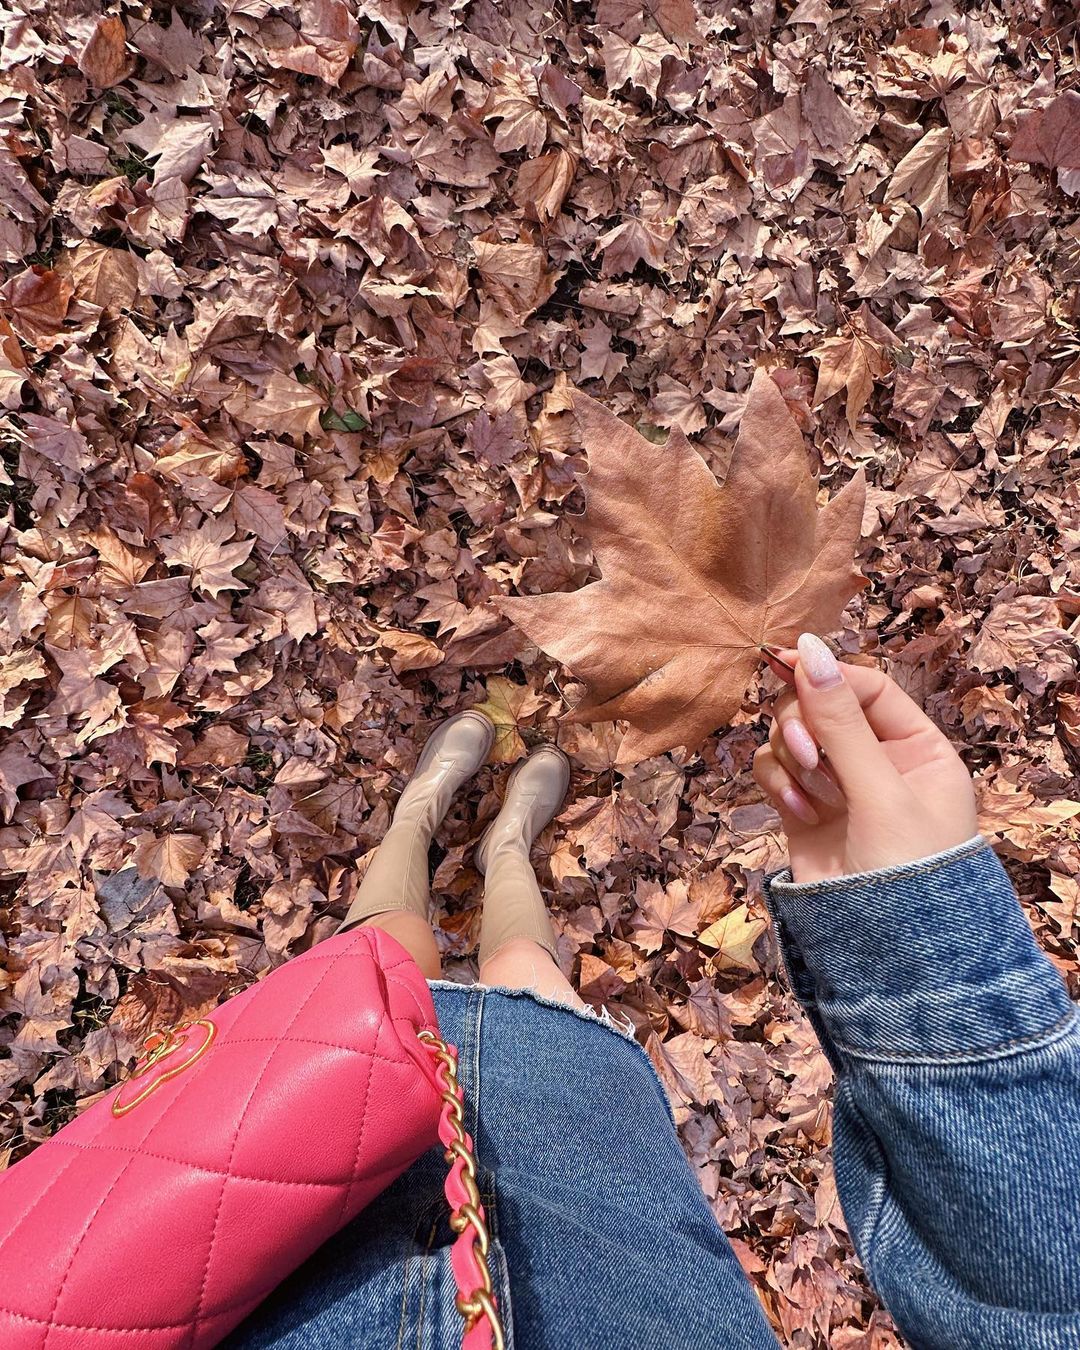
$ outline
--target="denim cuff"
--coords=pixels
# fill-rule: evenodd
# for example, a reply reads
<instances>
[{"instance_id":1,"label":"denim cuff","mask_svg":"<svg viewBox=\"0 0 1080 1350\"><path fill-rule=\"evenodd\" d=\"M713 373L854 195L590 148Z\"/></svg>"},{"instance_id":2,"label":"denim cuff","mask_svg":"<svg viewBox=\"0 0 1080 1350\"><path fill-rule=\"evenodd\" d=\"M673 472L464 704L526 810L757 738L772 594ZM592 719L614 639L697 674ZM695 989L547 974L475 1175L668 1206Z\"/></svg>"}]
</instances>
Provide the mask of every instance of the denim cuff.
<instances>
[{"instance_id":1,"label":"denim cuff","mask_svg":"<svg viewBox=\"0 0 1080 1350\"><path fill-rule=\"evenodd\" d=\"M807 884L794 884L789 870L767 877L765 890L792 984L834 1064L842 1055L930 1063L1004 1055L1043 1038L1076 1015L1061 978L1039 948L1004 868L989 845L979 836L952 849L909 864Z\"/></svg>"}]
</instances>

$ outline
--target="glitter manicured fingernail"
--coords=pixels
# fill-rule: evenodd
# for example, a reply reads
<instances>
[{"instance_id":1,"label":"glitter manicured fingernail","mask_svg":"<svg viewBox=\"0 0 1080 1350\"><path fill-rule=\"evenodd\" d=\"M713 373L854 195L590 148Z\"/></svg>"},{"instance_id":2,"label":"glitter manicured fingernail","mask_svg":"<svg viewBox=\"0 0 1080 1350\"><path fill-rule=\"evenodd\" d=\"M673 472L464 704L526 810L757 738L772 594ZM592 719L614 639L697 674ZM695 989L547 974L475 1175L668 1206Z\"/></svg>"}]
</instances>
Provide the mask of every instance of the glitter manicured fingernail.
<instances>
[{"instance_id":1,"label":"glitter manicured fingernail","mask_svg":"<svg viewBox=\"0 0 1080 1350\"><path fill-rule=\"evenodd\" d=\"M786 785L780 792L781 802L789 812L804 823L810 825L819 824L819 817L806 797L795 788Z\"/></svg>"},{"instance_id":2,"label":"glitter manicured fingernail","mask_svg":"<svg viewBox=\"0 0 1080 1350\"><path fill-rule=\"evenodd\" d=\"M782 733L785 744L799 765L808 770L812 770L817 767L819 760L818 748L804 723L799 718L789 718L782 723Z\"/></svg>"},{"instance_id":3,"label":"glitter manicured fingernail","mask_svg":"<svg viewBox=\"0 0 1080 1350\"><path fill-rule=\"evenodd\" d=\"M808 633L803 633L798 640L798 648L800 664L812 686L819 689L833 688L843 682L843 676L838 662L825 643L815 635Z\"/></svg>"}]
</instances>

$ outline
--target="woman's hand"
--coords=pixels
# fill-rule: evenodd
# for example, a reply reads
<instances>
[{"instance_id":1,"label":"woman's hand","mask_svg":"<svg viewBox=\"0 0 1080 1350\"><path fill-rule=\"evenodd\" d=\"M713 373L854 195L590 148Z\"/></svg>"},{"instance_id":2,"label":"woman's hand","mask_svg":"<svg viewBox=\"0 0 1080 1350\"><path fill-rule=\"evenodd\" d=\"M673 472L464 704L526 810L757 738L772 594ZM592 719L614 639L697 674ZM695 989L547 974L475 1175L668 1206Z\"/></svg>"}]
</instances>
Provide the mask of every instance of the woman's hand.
<instances>
[{"instance_id":1,"label":"woman's hand","mask_svg":"<svg viewBox=\"0 0 1080 1350\"><path fill-rule=\"evenodd\" d=\"M922 858L964 842L978 834L975 797L970 776L946 737L899 687L880 670L839 664L821 639L804 633L796 651L782 652L783 659L796 667L794 677L774 664L773 668L794 686L778 698L769 743L755 755L754 777L779 810L787 833L793 880L803 883L888 867Z\"/></svg>"}]
</instances>

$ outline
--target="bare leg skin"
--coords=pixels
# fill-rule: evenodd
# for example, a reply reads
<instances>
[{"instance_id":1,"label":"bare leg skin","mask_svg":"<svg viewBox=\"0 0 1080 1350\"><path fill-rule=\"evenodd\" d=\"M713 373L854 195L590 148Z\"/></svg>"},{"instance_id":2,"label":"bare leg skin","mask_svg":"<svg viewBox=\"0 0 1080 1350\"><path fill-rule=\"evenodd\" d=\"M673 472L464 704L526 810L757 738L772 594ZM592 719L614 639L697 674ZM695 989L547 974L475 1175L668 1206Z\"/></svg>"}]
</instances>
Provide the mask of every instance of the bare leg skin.
<instances>
[{"instance_id":1,"label":"bare leg skin","mask_svg":"<svg viewBox=\"0 0 1080 1350\"><path fill-rule=\"evenodd\" d=\"M414 959L426 979L438 979L441 975L441 961L431 926L416 914L406 910L396 910L374 915L359 925L381 928L401 944Z\"/></svg>"},{"instance_id":2,"label":"bare leg skin","mask_svg":"<svg viewBox=\"0 0 1080 1350\"><path fill-rule=\"evenodd\" d=\"M508 941L491 957L481 964L479 971L480 984L530 990L545 998L564 1003L573 1008L583 1011L586 1007L549 953L537 943L525 938L515 938ZM485 903L497 903L494 897L488 896Z\"/></svg>"}]
</instances>

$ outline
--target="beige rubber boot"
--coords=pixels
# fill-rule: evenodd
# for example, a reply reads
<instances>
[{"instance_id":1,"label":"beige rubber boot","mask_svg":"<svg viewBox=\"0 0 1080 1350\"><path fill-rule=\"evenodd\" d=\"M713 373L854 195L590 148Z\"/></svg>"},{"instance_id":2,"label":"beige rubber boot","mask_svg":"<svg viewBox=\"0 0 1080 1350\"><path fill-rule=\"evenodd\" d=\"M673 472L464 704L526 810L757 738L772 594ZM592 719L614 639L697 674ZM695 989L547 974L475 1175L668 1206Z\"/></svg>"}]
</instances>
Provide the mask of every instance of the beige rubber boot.
<instances>
[{"instance_id":1,"label":"beige rubber boot","mask_svg":"<svg viewBox=\"0 0 1080 1350\"><path fill-rule=\"evenodd\" d=\"M480 841L476 853L476 865L486 878L479 950L481 966L511 940L521 938L532 940L555 956L555 936L530 859L530 848L539 833L555 815L564 800L570 779L570 763L566 755L554 745L542 745L512 771L500 811Z\"/></svg>"},{"instance_id":2,"label":"beige rubber boot","mask_svg":"<svg viewBox=\"0 0 1080 1350\"><path fill-rule=\"evenodd\" d=\"M484 714L471 710L455 715L437 727L424 746L413 775L401 795L386 834L366 872L356 896L339 930L344 930L385 912L407 910L428 921L430 904L428 852L434 834L449 809L453 796L486 760L494 742L495 726Z\"/></svg>"}]
</instances>

